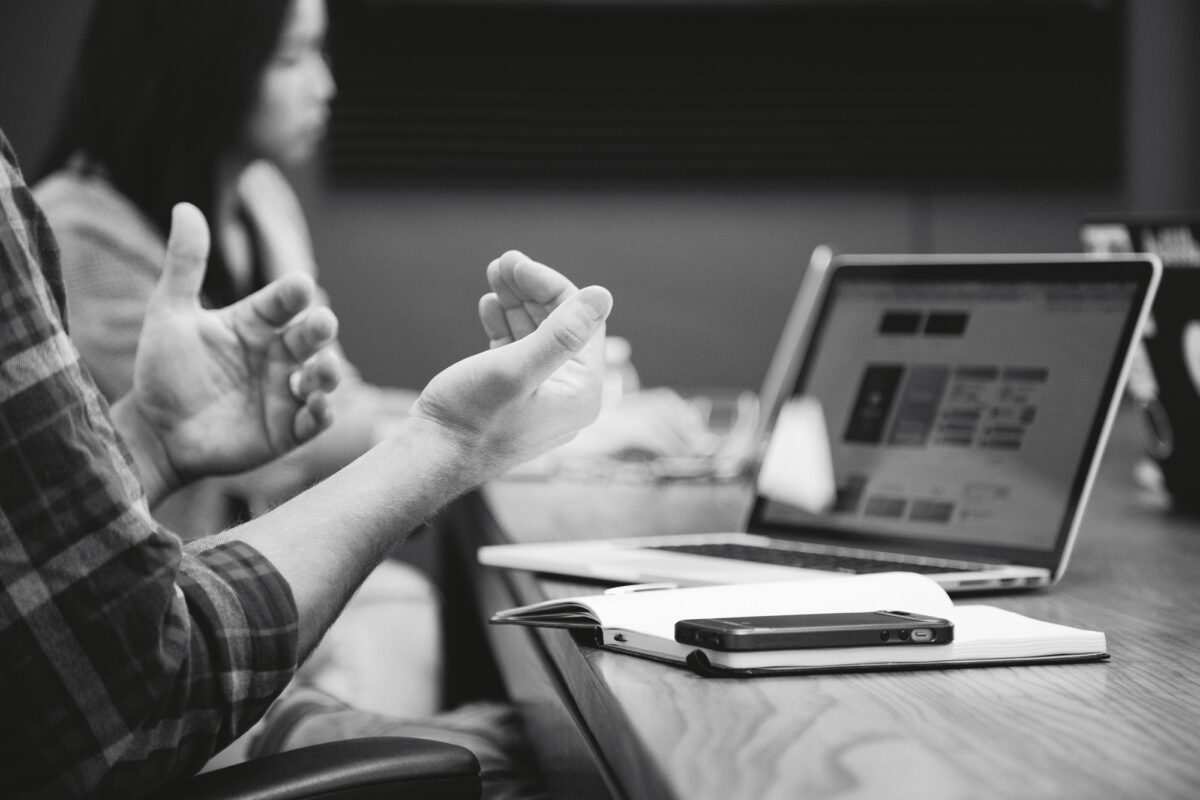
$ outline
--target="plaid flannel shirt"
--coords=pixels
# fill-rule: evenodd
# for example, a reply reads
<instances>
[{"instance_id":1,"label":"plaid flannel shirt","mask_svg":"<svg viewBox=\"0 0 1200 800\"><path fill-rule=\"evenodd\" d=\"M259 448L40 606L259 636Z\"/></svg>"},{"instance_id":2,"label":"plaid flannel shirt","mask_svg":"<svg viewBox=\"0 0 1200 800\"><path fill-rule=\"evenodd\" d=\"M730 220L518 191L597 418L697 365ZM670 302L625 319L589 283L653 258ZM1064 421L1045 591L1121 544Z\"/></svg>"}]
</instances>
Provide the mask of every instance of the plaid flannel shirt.
<instances>
[{"instance_id":1,"label":"plaid flannel shirt","mask_svg":"<svg viewBox=\"0 0 1200 800\"><path fill-rule=\"evenodd\" d=\"M134 797L200 768L208 758L252 724L293 675L297 656L297 615L290 588L264 557L247 545L235 542L184 549L179 538L154 523L128 452L114 430L106 404L83 368L65 332L65 297L53 235L25 185L7 141L0 132L0 562L0 798Z\"/></svg>"}]
</instances>

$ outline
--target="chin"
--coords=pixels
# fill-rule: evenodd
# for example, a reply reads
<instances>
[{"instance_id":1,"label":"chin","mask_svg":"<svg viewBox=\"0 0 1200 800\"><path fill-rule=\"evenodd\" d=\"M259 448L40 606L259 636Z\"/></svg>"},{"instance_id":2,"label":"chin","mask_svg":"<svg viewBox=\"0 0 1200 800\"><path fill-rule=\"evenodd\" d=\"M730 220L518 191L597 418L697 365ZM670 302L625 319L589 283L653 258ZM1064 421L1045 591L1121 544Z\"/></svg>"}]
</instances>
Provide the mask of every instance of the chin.
<instances>
[{"instance_id":1,"label":"chin","mask_svg":"<svg viewBox=\"0 0 1200 800\"><path fill-rule=\"evenodd\" d=\"M287 148L281 148L269 158L279 166L285 168L294 168L303 166L313 158L317 149L317 142L300 144Z\"/></svg>"}]
</instances>

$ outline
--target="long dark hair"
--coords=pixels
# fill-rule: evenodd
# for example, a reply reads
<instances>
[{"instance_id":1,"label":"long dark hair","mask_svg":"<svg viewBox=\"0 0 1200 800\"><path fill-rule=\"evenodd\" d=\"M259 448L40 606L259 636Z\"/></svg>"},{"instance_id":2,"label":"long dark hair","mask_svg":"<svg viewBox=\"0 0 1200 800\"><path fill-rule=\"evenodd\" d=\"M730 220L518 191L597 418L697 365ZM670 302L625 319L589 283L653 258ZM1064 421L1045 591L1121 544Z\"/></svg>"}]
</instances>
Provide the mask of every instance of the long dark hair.
<instances>
[{"instance_id":1,"label":"long dark hair","mask_svg":"<svg viewBox=\"0 0 1200 800\"><path fill-rule=\"evenodd\" d=\"M93 164L166 235L172 206L181 200L195 204L210 220L214 219L217 166L222 156L238 146L257 92L258 80L279 39L292 0L95 0L60 124L44 173L63 167L76 152ZM205 280L205 296L219 306L235 300L232 280L219 247L214 247Z\"/></svg>"}]
</instances>

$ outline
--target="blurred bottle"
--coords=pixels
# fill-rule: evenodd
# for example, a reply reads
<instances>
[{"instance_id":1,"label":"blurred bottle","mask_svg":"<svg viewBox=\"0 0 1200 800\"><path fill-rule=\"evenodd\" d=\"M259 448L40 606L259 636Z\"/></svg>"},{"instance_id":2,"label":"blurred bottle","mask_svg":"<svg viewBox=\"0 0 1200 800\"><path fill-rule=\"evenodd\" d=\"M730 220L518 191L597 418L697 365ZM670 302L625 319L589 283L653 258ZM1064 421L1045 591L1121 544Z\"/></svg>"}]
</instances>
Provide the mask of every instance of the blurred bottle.
<instances>
[{"instance_id":1,"label":"blurred bottle","mask_svg":"<svg viewBox=\"0 0 1200 800\"><path fill-rule=\"evenodd\" d=\"M631 344L625 337L607 336L605 342L605 376L602 391L602 407L609 408L616 406L625 394L638 391L641 387L639 377L631 359Z\"/></svg>"}]
</instances>

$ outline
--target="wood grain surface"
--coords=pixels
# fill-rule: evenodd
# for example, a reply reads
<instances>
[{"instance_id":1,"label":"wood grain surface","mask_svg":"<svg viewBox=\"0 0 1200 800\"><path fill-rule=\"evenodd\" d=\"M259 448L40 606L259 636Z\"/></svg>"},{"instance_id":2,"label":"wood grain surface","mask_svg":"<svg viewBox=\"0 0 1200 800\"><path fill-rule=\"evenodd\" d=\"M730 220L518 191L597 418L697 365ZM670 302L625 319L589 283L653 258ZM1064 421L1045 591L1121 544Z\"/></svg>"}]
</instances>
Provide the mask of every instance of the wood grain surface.
<instances>
[{"instance_id":1,"label":"wood grain surface","mask_svg":"<svg viewBox=\"0 0 1200 800\"><path fill-rule=\"evenodd\" d=\"M566 703L590 745L591 766L606 776L601 787L583 768L571 772L582 783L559 782L552 787L557 795L732 799L819 798L1200 798L1200 521L1170 514L1161 498L1138 491L1131 474L1139 453L1134 419L1125 411L1119 418L1067 571L1059 584L1045 591L955 598L958 603L983 602L1051 621L1105 631L1112 659L1104 663L739 679L704 679L680 668L596 649L563 631L536 631L540 654L558 687L555 703ZM575 481L497 483L487 488L478 529L480 542L646 534L665 531L718 530L738 524L748 498L746 487L735 484L598 485ZM506 588L490 597L493 606L597 590L526 573L482 569L478 578ZM562 748L554 728L534 736L537 749Z\"/></svg>"}]
</instances>

